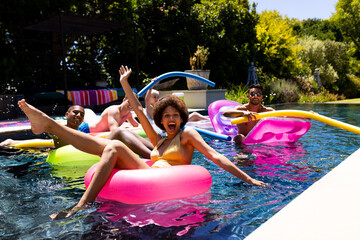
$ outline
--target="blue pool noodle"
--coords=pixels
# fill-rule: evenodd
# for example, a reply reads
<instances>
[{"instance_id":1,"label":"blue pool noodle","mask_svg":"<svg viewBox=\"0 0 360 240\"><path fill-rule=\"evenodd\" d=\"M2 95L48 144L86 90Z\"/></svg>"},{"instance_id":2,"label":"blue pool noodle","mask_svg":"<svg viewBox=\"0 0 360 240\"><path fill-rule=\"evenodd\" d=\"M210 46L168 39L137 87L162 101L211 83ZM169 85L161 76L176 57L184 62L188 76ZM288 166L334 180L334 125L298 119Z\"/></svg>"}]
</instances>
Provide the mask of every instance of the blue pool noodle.
<instances>
[{"instance_id":1,"label":"blue pool noodle","mask_svg":"<svg viewBox=\"0 0 360 240\"><path fill-rule=\"evenodd\" d=\"M222 140L229 141L232 139L231 136L226 135L222 134L207 130L199 128L193 127L194 129L200 133L202 133L213 137L218 138Z\"/></svg>"},{"instance_id":2,"label":"blue pool noodle","mask_svg":"<svg viewBox=\"0 0 360 240\"><path fill-rule=\"evenodd\" d=\"M175 72L169 72L161 75L157 77L155 81L152 81L140 91L137 93L139 97L141 97L151 88L157 83L162 80L166 78L173 77L187 77L192 78L205 83L213 87L215 86L215 83L197 75L192 74L183 72L173 71Z\"/></svg>"}]
</instances>

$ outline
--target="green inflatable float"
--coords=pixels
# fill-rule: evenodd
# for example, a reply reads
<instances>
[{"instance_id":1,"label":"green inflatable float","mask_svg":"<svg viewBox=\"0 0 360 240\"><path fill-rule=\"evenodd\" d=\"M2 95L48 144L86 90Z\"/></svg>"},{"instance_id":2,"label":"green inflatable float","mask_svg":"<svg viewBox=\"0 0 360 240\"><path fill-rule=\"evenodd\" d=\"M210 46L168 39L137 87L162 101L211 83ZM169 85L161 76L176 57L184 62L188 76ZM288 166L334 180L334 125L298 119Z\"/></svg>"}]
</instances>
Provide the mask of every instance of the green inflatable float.
<instances>
[{"instance_id":1,"label":"green inflatable float","mask_svg":"<svg viewBox=\"0 0 360 240\"><path fill-rule=\"evenodd\" d=\"M46 162L50 163L51 164L60 166L64 167L85 166L89 166L89 167L98 162L99 162L100 158L99 156L86 153L81 151L77 149L71 145L68 145L61 147L51 152L48 156Z\"/></svg>"}]
</instances>

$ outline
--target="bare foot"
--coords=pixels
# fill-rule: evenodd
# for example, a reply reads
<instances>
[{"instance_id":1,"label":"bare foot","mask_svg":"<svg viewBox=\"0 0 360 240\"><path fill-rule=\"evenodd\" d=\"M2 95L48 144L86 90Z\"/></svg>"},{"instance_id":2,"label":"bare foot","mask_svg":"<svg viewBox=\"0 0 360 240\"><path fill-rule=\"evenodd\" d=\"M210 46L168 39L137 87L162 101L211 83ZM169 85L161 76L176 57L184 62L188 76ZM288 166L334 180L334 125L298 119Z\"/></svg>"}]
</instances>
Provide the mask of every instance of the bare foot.
<instances>
[{"instance_id":1,"label":"bare foot","mask_svg":"<svg viewBox=\"0 0 360 240\"><path fill-rule=\"evenodd\" d=\"M53 220L57 220L66 218L70 217L75 214L75 213L79 211L87 208L87 205L80 207L75 204L75 205L72 206L68 208L52 214L48 216Z\"/></svg>"},{"instance_id":2,"label":"bare foot","mask_svg":"<svg viewBox=\"0 0 360 240\"><path fill-rule=\"evenodd\" d=\"M32 132L35 134L40 134L46 131L47 127L48 124L46 124L50 118L47 115L26 102L24 99L23 99L18 102L19 106L28 118L29 118L31 125Z\"/></svg>"},{"instance_id":3,"label":"bare foot","mask_svg":"<svg viewBox=\"0 0 360 240\"><path fill-rule=\"evenodd\" d=\"M15 141L11 139L6 139L6 140L0 143L0 146L3 147L12 145L17 144L13 142Z\"/></svg>"}]
</instances>

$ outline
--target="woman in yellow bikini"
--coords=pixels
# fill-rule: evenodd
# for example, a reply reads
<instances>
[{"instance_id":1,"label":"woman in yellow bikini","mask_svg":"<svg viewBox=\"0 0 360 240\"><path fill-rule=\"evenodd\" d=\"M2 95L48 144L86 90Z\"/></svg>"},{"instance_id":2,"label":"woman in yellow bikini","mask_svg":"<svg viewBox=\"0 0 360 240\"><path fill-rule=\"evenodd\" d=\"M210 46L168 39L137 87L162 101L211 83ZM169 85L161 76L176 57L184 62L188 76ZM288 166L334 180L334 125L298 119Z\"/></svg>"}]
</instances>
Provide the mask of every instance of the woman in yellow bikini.
<instances>
[{"instance_id":1,"label":"woman in yellow bikini","mask_svg":"<svg viewBox=\"0 0 360 240\"><path fill-rule=\"evenodd\" d=\"M120 75L120 82L131 105L138 117L147 135L152 143L155 147L151 154L151 158L154 162L153 167L162 167L174 165L191 164L194 149L196 149L219 166L240 179L248 183L260 186L266 186L266 184L252 178L238 168L229 160L224 156L218 153L205 142L197 131L189 127L181 130L188 120L188 112L185 103L179 98L175 96L170 96L157 103L155 107L154 118L156 125L166 131L167 136L164 138L154 129L145 115L141 105L138 100L133 94L132 90L127 80L132 70L122 66L119 71ZM101 158L91 182L83 195L77 204L65 210L49 215L53 219L58 219L72 216L76 212L86 207L87 204L93 202L102 188L105 184L114 168L125 169L142 169L150 167L123 143L119 141L99 138L71 129L59 124L39 110L21 100L19 106L27 116L31 123L32 130L36 135L46 131L56 135L81 150L91 154L100 155Z\"/></svg>"}]
</instances>

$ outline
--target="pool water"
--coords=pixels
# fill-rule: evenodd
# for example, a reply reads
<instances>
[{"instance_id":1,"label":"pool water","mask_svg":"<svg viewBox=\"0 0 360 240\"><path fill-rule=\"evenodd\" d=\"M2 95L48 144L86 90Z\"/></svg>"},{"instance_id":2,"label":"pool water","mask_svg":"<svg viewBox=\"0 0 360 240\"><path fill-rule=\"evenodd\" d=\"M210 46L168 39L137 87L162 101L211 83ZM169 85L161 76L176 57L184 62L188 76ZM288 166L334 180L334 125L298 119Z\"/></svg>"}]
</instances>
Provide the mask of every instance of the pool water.
<instances>
[{"instance_id":1,"label":"pool water","mask_svg":"<svg viewBox=\"0 0 360 240\"><path fill-rule=\"evenodd\" d=\"M195 152L193 163L206 167L211 173L213 180L211 191L195 197L149 204L131 205L100 199L88 209L79 213L68 219L52 221L47 215L69 207L77 202L84 190L83 177L87 168L54 168L45 162L48 152L33 152L0 150L0 239L243 239L316 181L322 177L359 148L359 136L355 134L312 120L312 127L298 142L289 146L252 145L240 147L228 142L203 136L207 143L236 163L236 165L253 177L271 184L268 188L252 186L239 180L215 165L198 152ZM320 105L289 105L275 106L276 110L291 109L312 111L360 127L360 105Z\"/></svg>"}]
</instances>

